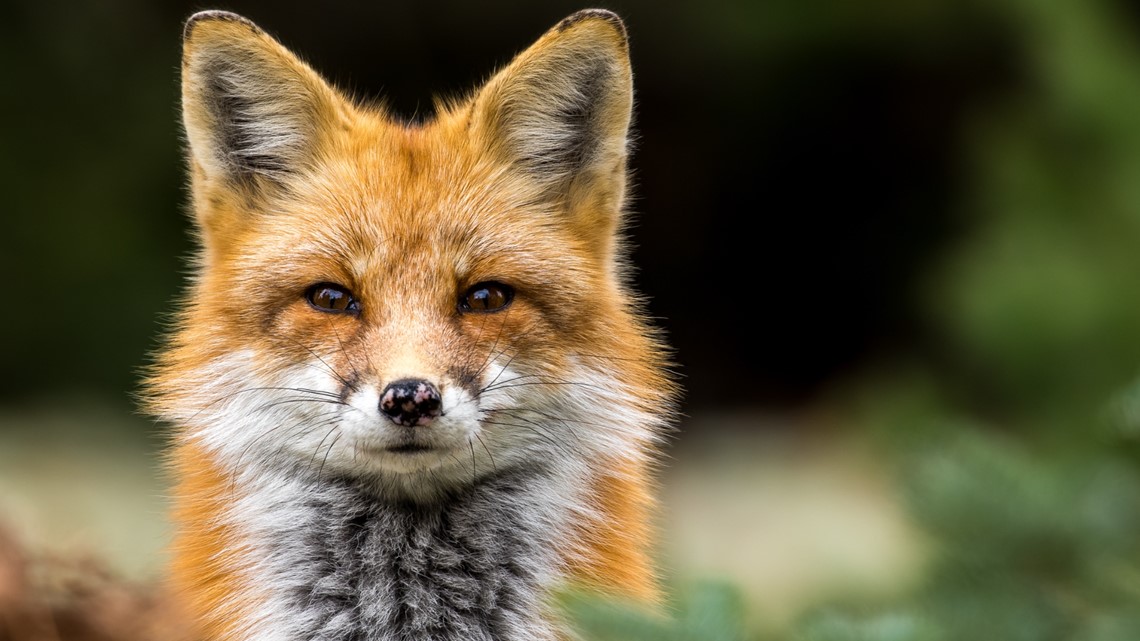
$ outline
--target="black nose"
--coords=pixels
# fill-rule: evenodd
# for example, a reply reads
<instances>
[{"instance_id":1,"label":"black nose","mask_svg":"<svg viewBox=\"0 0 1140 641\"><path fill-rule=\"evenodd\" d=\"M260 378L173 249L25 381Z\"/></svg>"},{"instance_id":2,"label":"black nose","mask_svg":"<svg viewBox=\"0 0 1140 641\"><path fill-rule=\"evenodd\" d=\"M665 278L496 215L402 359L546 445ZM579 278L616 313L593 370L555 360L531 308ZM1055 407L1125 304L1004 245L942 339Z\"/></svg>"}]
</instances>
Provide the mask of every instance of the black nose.
<instances>
[{"instance_id":1,"label":"black nose","mask_svg":"<svg viewBox=\"0 0 1140 641\"><path fill-rule=\"evenodd\" d=\"M441 414L441 398L438 389L431 383L425 380L413 379L402 379L390 383L381 394L379 406L381 411L397 424L405 426L427 425L436 417Z\"/></svg>"}]
</instances>

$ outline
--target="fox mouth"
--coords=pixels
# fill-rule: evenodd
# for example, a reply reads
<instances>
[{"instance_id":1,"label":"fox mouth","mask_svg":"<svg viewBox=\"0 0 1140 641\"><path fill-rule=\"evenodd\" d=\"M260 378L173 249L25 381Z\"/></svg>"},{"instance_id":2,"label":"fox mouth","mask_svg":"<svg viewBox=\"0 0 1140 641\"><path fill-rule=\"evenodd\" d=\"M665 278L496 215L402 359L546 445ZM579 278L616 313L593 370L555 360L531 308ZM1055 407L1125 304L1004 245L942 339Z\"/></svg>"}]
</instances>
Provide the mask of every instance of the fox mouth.
<instances>
[{"instance_id":1,"label":"fox mouth","mask_svg":"<svg viewBox=\"0 0 1140 641\"><path fill-rule=\"evenodd\" d=\"M431 451L435 448L427 445L416 443L405 443L398 445L384 448L384 451L399 454L415 454Z\"/></svg>"}]
</instances>

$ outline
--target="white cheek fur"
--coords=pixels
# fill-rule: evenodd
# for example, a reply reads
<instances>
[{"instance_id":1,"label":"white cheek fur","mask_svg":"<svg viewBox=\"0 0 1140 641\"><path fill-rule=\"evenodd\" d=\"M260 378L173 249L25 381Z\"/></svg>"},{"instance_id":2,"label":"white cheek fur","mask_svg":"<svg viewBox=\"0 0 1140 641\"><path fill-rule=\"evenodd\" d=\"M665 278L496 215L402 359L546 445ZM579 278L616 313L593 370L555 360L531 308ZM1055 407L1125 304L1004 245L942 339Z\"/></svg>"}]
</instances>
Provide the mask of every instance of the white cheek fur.
<instances>
[{"instance_id":1,"label":"white cheek fur","mask_svg":"<svg viewBox=\"0 0 1140 641\"><path fill-rule=\"evenodd\" d=\"M239 351L214 361L200 379L205 382L198 388L201 409L182 423L189 426L188 437L199 442L234 468L250 465L255 461L317 452L322 440L332 436L344 413L344 407L337 403L337 382L319 363L298 365L279 369L268 375L259 371L254 354L249 351Z\"/></svg>"},{"instance_id":2,"label":"white cheek fur","mask_svg":"<svg viewBox=\"0 0 1140 641\"><path fill-rule=\"evenodd\" d=\"M256 464L304 464L315 471L364 476L415 476L395 483L420 488L424 483L443 485L465 483L506 466L542 460L573 474L586 475L596 460L643 450L655 440L660 419L627 401L635 393L607 373L575 363L562 378L524 374L504 358L487 366L481 396L475 397L463 387L441 380L443 414L420 432L420 440L433 448L433 452L413 455L386 452L386 448L399 444L401 430L380 413L378 385L363 384L341 399L341 381L319 360L265 371L247 350L216 359L200 379L206 382L198 388L199 410L179 419L190 428L186 434L219 456L233 470Z\"/></svg>"}]
</instances>

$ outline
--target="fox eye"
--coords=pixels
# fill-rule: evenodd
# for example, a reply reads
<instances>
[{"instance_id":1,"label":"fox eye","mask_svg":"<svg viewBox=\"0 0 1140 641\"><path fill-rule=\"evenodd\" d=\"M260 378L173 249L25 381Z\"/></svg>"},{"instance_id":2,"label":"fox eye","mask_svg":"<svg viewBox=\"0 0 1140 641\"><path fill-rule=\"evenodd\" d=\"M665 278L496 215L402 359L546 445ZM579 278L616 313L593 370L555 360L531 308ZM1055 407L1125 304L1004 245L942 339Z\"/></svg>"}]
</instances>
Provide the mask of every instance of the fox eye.
<instances>
[{"instance_id":1,"label":"fox eye","mask_svg":"<svg viewBox=\"0 0 1140 641\"><path fill-rule=\"evenodd\" d=\"M326 282L313 285L306 290L305 298L313 307L323 312L336 313L355 313L360 311L360 304L348 289L340 285Z\"/></svg>"},{"instance_id":2,"label":"fox eye","mask_svg":"<svg viewBox=\"0 0 1140 641\"><path fill-rule=\"evenodd\" d=\"M469 288L459 299L459 311L464 312L484 313L496 312L505 308L512 302L514 295L514 289L506 284L494 281L487 281L478 283Z\"/></svg>"}]
</instances>

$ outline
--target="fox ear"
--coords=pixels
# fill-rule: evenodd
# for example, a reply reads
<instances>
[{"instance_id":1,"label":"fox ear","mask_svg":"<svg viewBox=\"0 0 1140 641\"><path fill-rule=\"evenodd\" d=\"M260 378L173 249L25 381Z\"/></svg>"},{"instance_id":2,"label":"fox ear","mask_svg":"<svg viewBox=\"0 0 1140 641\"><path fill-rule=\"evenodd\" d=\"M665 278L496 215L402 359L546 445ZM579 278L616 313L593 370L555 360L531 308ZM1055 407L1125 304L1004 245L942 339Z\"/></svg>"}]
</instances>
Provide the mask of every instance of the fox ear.
<instances>
[{"instance_id":1,"label":"fox ear","mask_svg":"<svg viewBox=\"0 0 1140 641\"><path fill-rule=\"evenodd\" d=\"M182 99L184 124L196 177L201 175L209 182L220 181L248 185L280 182L303 168L318 153L323 131L343 115L347 102L303 62L251 22L235 14L221 11L205 11L194 14L186 23L183 36Z\"/></svg>"},{"instance_id":2,"label":"fox ear","mask_svg":"<svg viewBox=\"0 0 1140 641\"><path fill-rule=\"evenodd\" d=\"M609 11L594 9L577 12L554 27L488 81L473 99L473 126L497 155L537 180L548 198L552 195L575 207L586 197L591 203L590 209L610 209L613 219L620 208L625 182L625 168L632 103L632 81L626 32L621 19Z\"/></svg>"}]
</instances>

